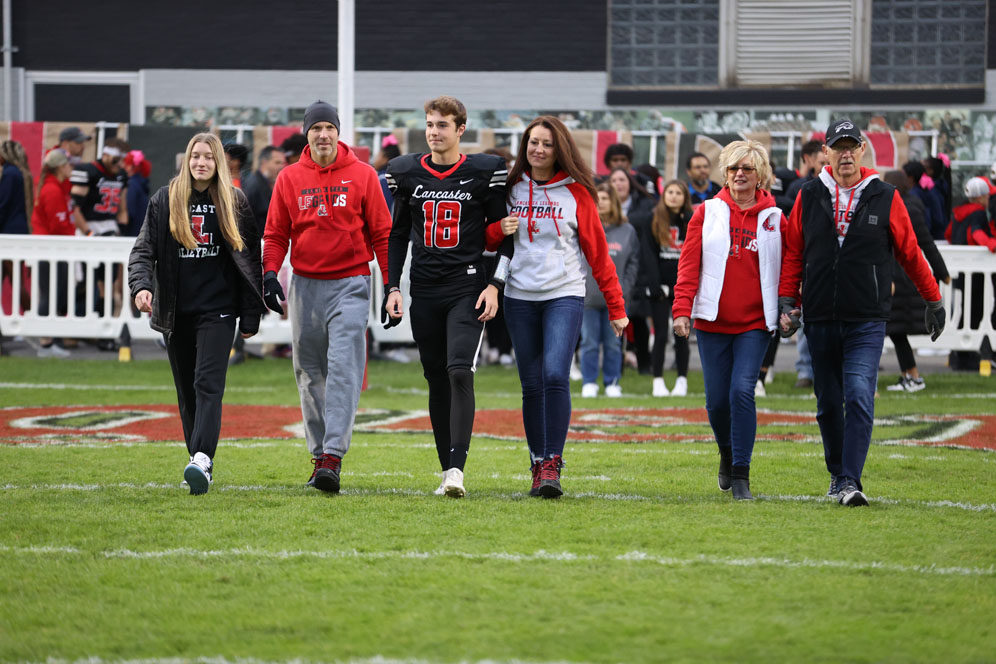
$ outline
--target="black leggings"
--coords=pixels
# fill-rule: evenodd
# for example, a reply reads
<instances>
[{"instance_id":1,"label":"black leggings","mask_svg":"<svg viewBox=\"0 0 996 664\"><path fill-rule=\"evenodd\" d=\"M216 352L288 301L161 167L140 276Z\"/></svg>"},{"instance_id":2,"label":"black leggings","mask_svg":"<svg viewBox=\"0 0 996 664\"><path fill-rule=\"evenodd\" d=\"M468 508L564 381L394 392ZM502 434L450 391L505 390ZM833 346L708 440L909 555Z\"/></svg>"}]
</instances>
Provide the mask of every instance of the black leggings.
<instances>
[{"instance_id":1,"label":"black leggings","mask_svg":"<svg viewBox=\"0 0 996 664\"><path fill-rule=\"evenodd\" d=\"M669 298L664 300L651 300L651 312L655 335L655 340L651 360L653 378L662 377L667 342L670 325L670 316L673 300ZM687 337L674 337L674 347L678 376L687 376L689 361L689 343Z\"/></svg>"},{"instance_id":2,"label":"black leggings","mask_svg":"<svg viewBox=\"0 0 996 664\"><path fill-rule=\"evenodd\" d=\"M890 334L889 337L893 343L895 348L900 369L904 373L910 372L908 371L917 366L914 354L909 342L907 335L899 333L900 334Z\"/></svg>"},{"instance_id":3,"label":"black leggings","mask_svg":"<svg viewBox=\"0 0 996 664\"><path fill-rule=\"evenodd\" d=\"M235 314L214 314L176 315L172 334L164 335L167 351L175 382L182 425L189 456L201 451L213 460L220 435L222 413L222 402L236 319Z\"/></svg>"}]
</instances>

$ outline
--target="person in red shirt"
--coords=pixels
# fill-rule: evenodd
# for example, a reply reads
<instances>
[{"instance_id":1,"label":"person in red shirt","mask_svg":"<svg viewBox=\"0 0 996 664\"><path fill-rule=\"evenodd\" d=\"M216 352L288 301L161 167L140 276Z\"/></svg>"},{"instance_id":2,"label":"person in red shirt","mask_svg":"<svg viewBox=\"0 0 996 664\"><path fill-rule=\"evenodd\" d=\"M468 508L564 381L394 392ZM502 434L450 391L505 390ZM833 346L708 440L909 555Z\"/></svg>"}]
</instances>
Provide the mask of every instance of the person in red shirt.
<instances>
[{"instance_id":1,"label":"person in red shirt","mask_svg":"<svg viewBox=\"0 0 996 664\"><path fill-rule=\"evenodd\" d=\"M32 215L32 233L40 235L74 235L76 230L71 213L72 201L64 186L72 172L73 166L67 154L60 149L54 149L45 156L39 183L39 189ZM56 269L56 311L58 316L66 316L68 309L68 263L58 262ZM39 264L39 316L49 316L51 263L42 260ZM69 357L69 352L50 338L41 338L38 357Z\"/></svg>"},{"instance_id":2,"label":"person in red shirt","mask_svg":"<svg viewBox=\"0 0 996 664\"><path fill-rule=\"evenodd\" d=\"M749 471L756 430L755 384L767 346L778 321L777 292L782 248L781 229L785 220L772 195L761 186L770 180L771 170L768 156L762 144L751 140L732 142L722 150L719 160L727 181L717 195L698 207L689 222L679 261L672 311L675 336L689 337L693 318L705 382L707 412L721 455L718 477L719 489L732 492L736 500L750 500Z\"/></svg>"},{"instance_id":3,"label":"person in red shirt","mask_svg":"<svg viewBox=\"0 0 996 664\"><path fill-rule=\"evenodd\" d=\"M265 225L263 259L265 304L282 315L284 294L277 277L289 247L293 275L289 292L289 318L292 324L293 363L302 405L306 439L315 465L308 485L333 494L339 491L341 459L348 450L364 372L371 287L369 263L376 253L383 275L388 276L388 241L392 220L374 168L358 159L348 145L339 140L339 118L335 108L319 100L306 109L303 126L308 142L299 161L281 170L275 183Z\"/></svg>"}]
</instances>

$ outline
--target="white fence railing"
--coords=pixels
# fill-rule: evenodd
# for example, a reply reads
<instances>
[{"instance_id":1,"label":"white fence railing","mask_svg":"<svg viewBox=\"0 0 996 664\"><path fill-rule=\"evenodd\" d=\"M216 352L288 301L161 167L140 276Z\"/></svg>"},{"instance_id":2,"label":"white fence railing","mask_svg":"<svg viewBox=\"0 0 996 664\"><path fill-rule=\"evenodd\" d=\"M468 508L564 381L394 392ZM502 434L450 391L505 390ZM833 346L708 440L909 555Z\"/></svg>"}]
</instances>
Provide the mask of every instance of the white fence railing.
<instances>
[{"instance_id":1,"label":"white fence railing","mask_svg":"<svg viewBox=\"0 0 996 664\"><path fill-rule=\"evenodd\" d=\"M117 339L126 324L132 339L152 339L161 335L150 328L148 315L133 311L128 287L127 264L134 238L24 235L0 235L0 261L11 264L3 270L12 277L9 286L10 307L0 307L0 330L7 336L93 338ZM380 308L384 297L381 273L375 261L371 261L372 291L369 327L375 343L413 343L409 315L391 330L384 330L380 322ZM289 343L291 339L290 321L271 312L262 319L259 333L246 343ZM61 263L68 267L68 293L66 314L60 316L56 306L60 291L55 266ZM40 279L31 277L40 274L40 264L47 263L52 275L48 280L48 312L42 316L38 306L41 302ZM289 263L285 263L280 275L286 292L290 274ZM28 285L26 302L22 298L22 285ZM407 294L407 275L402 282L402 292ZM102 272L104 285L103 289L96 283ZM406 297L406 311L411 303Z\"/></svg>"},{"instance_id":2,"label":"white fence railing","mask_svg":"<svg viewBox=\"0 0 996 664\"><path fill-rule=\"evenodd\" d=\"M127 288L127 261L133 242L132 238L98 238L22 235L0 235L0 261L11 261L10 308L0 308L0 329L6 335L90 338L117 338L126 323L132 338L152 339L159 335L149 327L148 314L135 314ZM948 325L935 343L925 336L909 337L914 348L932 348L952 350L978 350L986 337L996 346L992 319L996 297L993 278L996 273L996 256L981 247L950 246L943 244L938 247L952 276L952 285L941 284L941 291L948 314ZM27 303L21 301L22 280L31 275L38 275L41 262L68 264L69 282L68 312L59 316L55 306L57 299L57 279L51 277L48 284L50 308L45 316L39 313L40 292L39 279L31 279ZM375 343L411 343L413 339L408 316L396 327L385 331L380 324L380 309L383 296L382 280L376 261L371 261L373 287L369 325ZM292 337L289 321L271 313L263 317L258 334L249 343L288 343ZM106 287L101 294L95 278L103 266L106 283L111 283L111 274L117 271L121 290ZM407 275L402 284L402 292L406 294L406 312L409 305ZM289 265L285 263L281 276L286 288Z\"/></svg>"}]
</instances>

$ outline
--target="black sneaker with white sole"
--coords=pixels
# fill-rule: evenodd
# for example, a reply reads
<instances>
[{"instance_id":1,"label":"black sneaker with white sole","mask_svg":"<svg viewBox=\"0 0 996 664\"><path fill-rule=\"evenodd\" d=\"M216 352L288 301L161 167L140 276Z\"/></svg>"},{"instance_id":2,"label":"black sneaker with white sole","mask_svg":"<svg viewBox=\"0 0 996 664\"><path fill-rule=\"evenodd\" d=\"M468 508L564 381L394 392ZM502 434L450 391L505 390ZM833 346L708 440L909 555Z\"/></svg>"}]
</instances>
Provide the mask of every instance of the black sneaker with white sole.
<instances>
[{"instance_id":1,"label":"black sneaker with white sole","mask_svg":"<svg viewBox=\"0 0 996 664\"><path fill-rule=\"evenodd\" d=\"M840 505L849 507L868 506L868 501L864 493L858 487L855 481L850 478L843 478L838 497L838 501Z\"/></svg>"},{"instance_id":2,"label":"black sneaker with white sole","mask_svg":"<svg viewBox=\"0 0 996 664\"><path fill-rule=\"evenodd\" d=\"M827 492L827 496L837 500L841 489L843 478L838 476L832 476L830 481L829 488Z\"/></svg>"}]
</instances>

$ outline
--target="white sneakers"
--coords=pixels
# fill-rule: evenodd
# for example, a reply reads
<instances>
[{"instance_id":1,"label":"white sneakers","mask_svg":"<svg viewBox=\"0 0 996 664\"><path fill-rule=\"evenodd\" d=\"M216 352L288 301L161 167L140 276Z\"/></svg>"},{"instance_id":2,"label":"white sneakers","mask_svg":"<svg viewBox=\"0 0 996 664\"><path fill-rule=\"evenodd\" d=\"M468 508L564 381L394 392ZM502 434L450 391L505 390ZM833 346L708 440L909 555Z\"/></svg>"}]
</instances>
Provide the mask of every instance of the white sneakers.
<instances>
[{"instance_id":1,"label":"white sneakers","mask_svg":"<svg viewBox=\"0 0 996 664\"><path fill-rule=\"evenodd\" d=\"M687 396L687 378L684 376L679 376L676 380L674 387L669 391L663 378L654 378L653 381L652 395L655 397L680 396L680 397Z\"/></svg>"},{"instance_id":2,"label":"white sneakers","mask_svg":"<svg viewBox=\"0 0 996 664\"><path fill-rule=\"evenodd\" d=\"M756 383L754 393L755 397L766 397L766 390L764 384L764 382L759 379Z\"/></svg>"},{"instance_id":3,"label":"white sneakers","mask_svg":"<svg viewBox=\"0 0 996 664\"><path fill-rule=\"evenodd\" d=\"M571 381L579 381L583 380L583 376L580 370L577 365L576 357L572 357L571 365L569 373L569 377Z\"/></svg>"},{"instance_id":4,"label":"white sneakers","mask_svg":"<svg viewBox=\"0 0 996 664\"><path fill-rule=\"evenodd\" d=\"M62 359L71 357L71 353L54 343L48 346L39 346L37 353L37 357L42 358L58 358Z\"/></svg>"},{"instance_id":5,"label":"white sneakers","mask_svg":"<svg viewBox=\"0 0 996 664\"><path fill-rule=\"evenodd\" d=\"M619 398L623 396L622 392L621 387L617 384L614 384L605 386L605 396L612 398Z\"/></svg>"},{"instance_id":6,"label":"white sneakers","mask_svg":"<svg viewBox=\"0 0 996 664\"><path fill-rule=\"evenodd\" d=\"M198 452L190 458L190 462L184 470L184 479L190 488L190 494L195 495L206 494L213 480L212 474L213 468L213 462L208 456L201 452Z\"/></svg>"},{"instance_id":7,"label":"white sneakers","mask_svg":"<svg viewBox=\"0 0 996 664\"><path fill-rule=\"evenodd\" d=\"M599 386L595 383L587 383L582 386L581 396L584 398L590 398L597 397L599 390Z\"/></svg>"},{"instance_id":8,"label":"white sneakers","mask_svg":"<svg viewBox=\"0 0 996 664\"><path fill-rule=\"evenodd\" d=\"M452 498L461 498L465 496L466 492L463 483L463 470L453 467L444 472L441 487L445 495Z\"/></svg>"}]
</instances>

